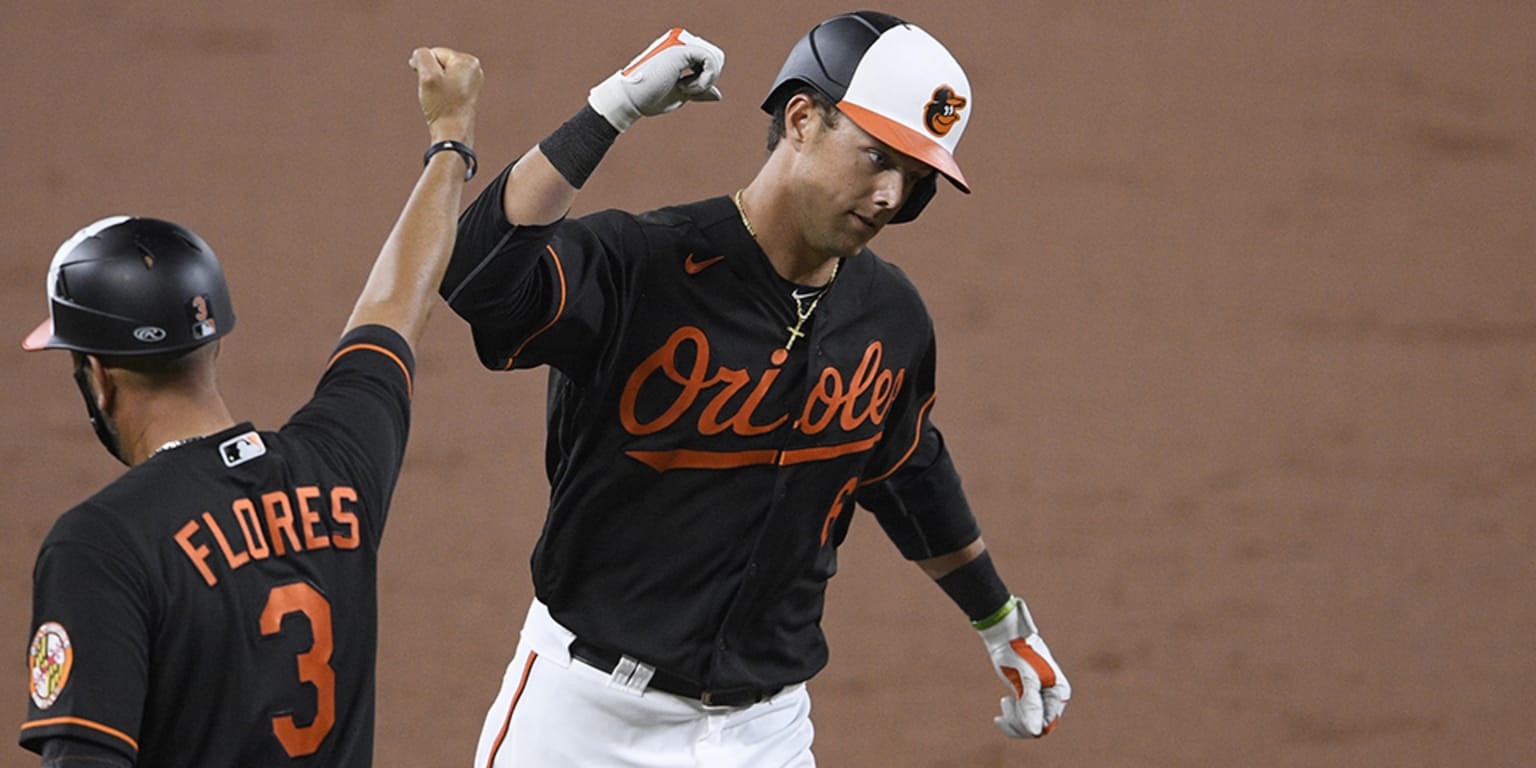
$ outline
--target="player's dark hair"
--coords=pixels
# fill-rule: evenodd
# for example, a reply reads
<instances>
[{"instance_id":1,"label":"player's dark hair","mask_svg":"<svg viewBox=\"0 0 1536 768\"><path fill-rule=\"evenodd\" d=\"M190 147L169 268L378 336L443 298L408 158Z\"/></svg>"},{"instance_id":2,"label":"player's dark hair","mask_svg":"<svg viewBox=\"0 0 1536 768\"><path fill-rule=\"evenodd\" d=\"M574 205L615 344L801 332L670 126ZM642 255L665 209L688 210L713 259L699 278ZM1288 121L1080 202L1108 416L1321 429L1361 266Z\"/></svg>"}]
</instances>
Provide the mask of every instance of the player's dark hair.
<instances>
[{"instance_id":1,"label":"player's dark hair","mask_svg":"<svg viewBox=\"0 0 1536 768\"><path fill-rule=\"evenodd\" d=\"M773 110L767 140L767 151L772 152L783 137L785 128L785 111L787 103L797 94L807 94L821 113L824 125L829 128L834 127L841 113L833 101L819 90L809 85L803 85L786 93Z\"/></svg>"},{"instance_id":2,"label":"player's dark hair","mask_svg":"<svg viewBox=\"0 0 1536 768\"><path fill-rule=\"evenodd\" d=\"M182 380L212 359L216 344L208 343L189 349L154 355L95 355L105 367L124 369L138 374L155 386L165 386ZM84 364L85 353L71 350L71 354L77 367Z\"/></svg>"}]
</instances>

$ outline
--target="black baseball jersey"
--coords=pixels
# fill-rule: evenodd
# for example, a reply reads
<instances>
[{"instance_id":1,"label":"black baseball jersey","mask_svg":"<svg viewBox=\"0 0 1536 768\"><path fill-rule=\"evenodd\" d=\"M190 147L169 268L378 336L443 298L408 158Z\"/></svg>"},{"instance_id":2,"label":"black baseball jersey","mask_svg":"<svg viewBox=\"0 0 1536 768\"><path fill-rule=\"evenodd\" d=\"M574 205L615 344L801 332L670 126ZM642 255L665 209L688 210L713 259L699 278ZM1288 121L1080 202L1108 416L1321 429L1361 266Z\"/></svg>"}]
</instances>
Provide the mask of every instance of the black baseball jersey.
<instances>
[{"instance_id":1,"label":"black baseball jersey","mask_svg":"<svg viewBox=\"0 0 1536 768\"><path fill-rule=\"evenodd\" d=\"M836 548L847 532L855 501L873 510L903 553L914 559L957 550L980 535L941 439L927 416L934 401L935 342L931 320L916 289L901 272L868 250L846 259L792 346L798 286L780 277L745 228L730 198L720 197L640 215L608 211L543 227L511 227L500 210L505 172L465 211L442 292L453 310L469 321L481 362L494 370L549 365L547 471L552 490L548 518L531 560L536 592L555 618L585 640L620 651L712 690L771 688L806 680L825 664L827 653L820 625L825 585L836 569Z\"/></svg>"},{"instance_id":2,"label":"black baseball jersey","mask_svg":"<svg viewBox=\"0 0 1536 768\"><path fill-rule=\"evenodd\" d=\"M256 431L248 423L155 454L61 517L43 543L34 570L33 637L28 651L31 703L20 736L21 745L38 752L48 738L67 737L111 747L145 766L370 766L372 761L377 614L376 555L407 440L413 359L407 343L391 329L367 325L343 336L311 400L277 432Z\"/></svg>"}]
</instances>

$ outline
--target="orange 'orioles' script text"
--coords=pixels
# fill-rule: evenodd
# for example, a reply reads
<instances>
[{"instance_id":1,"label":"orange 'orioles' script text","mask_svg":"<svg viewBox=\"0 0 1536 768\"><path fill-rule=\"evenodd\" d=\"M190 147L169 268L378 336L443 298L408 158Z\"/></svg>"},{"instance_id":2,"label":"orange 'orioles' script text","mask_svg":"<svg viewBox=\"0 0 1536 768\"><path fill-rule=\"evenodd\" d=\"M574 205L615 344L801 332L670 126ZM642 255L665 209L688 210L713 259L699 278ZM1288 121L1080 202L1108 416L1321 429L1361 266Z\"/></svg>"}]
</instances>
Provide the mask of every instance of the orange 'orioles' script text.
<instances>
[{"instance_id":1,"label":"orange 'orioles' script text","mask_svg":"<svg viewBox=\"0 0 1536 768\"><path fill-rule=\"evenodd\" d=\"M775 349L770 358L771 365L755 378L750 371L722 366L710 371L711 348L706 334L695 326L679 327L664 344L635 367L620 397L619 412L621 423L630 434L640 436L658 433L678 423L703 397L707 399L693 426L702 437L730 433L745 437L765 435L788 423L792 414L758 414L788 355L783 349ZM881 368L885 348L878 339L869 343L857 368L847 375L830 365L822 370L791 427L807 435L818 435L834 424L844 432L853 432L866 423L881 426L902 384L906 369ZM785 453L767 449L718 453L706 451L627 451L631 456L661 471L691 466L721 468L759 464L820 460L871 449L878 441L879 433L867 439ZM637 412L643 387L652 393L665 392L671 399L654 417L644 421ZM691 361L682 351L691 346ZM746 391L745 397L736 405L737 396Z\"/></svg>"}]
</instances>

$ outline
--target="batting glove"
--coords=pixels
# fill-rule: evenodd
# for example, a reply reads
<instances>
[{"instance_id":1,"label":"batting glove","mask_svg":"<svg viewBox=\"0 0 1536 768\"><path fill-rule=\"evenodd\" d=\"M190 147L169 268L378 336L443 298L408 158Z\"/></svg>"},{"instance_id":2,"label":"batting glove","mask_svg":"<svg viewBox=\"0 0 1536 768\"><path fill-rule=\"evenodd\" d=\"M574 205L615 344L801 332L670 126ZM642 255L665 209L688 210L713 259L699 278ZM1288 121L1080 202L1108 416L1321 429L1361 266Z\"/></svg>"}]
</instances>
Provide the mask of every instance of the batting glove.
<instances>
[{"instance_id":1,"label":"batting glove","mask_svg":"<svg viewBox=\"0 0 1536 768\"><path fill-rule=\"evenodd\" d=\"M618 131L623 132L642 116L652 116L674 111L688 101L718 101L722 95L715 86L724 64L724 52L714 45L680 28L673 28L654 42L623 69L615 73L590 90L588 103Z\"/></svg>"},{"instance_id":2,"label":"batting glove","mask_svg":"<svg viewBox=\"0 0 1536 768\"><path fill-rule=\"evenodd\" d=\"M1024 601L1015 596L1000 611L1001 615L974 624L987 648L998 675L1009 688L1012 695L1001 699L1002 714L994 719L996 726L1011 738L1042 737L1054 728L1071 695L1070 684L1040 635Z\"/></svg>"}]
</instances>

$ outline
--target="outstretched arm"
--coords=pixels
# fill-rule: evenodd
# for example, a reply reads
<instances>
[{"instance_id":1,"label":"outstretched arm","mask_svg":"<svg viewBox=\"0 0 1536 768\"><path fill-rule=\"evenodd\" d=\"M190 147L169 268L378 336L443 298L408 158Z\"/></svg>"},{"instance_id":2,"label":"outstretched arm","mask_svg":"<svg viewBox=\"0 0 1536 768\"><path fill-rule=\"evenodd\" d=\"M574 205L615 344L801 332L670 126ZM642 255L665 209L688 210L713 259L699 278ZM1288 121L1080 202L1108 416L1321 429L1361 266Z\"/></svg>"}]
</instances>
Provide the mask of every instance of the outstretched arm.
<instances>
[{"instance_id":1,"label":"outstretched arm","mask_svg":"<svg viewBox=\"0 0 1536 768\"><path fill-rule=\"evenodd\" d=\"M723 68L724 54L718 47L680 28L673 28L653 42L650 47L592 89L585 107L546 139L526 153L510 170L502 201L507 221L518 225L544 225L559 220L570 209L577 193L615 139L641 117L674 111L689 101L717 101L721 96L715 85Z\"/></svg>"},{"instance_id":2,"label":"outstretched arm","mask_svg":"<svg viewBox=\"0 0 1536 768\"><path fill-rule=\"evenodd\" d=\"M432 153L409 198L381 250L347 324L346 331L367 324L380 324L394 329L414 348L418 343L453 246L463 186L472 173L474 128L482 71L477 57L445 48L419 48L412 52L410 64L417 74L419 99L433 148L446 141L456 142L462 149L451 147Z\"/></svg>"}]
</instances>

